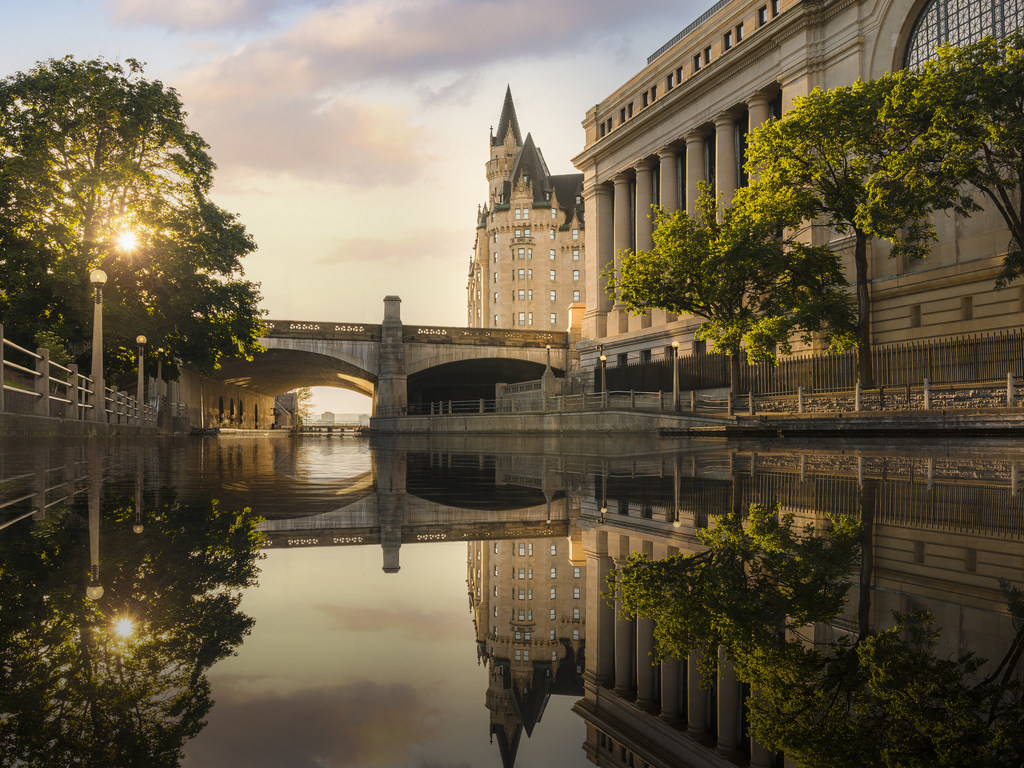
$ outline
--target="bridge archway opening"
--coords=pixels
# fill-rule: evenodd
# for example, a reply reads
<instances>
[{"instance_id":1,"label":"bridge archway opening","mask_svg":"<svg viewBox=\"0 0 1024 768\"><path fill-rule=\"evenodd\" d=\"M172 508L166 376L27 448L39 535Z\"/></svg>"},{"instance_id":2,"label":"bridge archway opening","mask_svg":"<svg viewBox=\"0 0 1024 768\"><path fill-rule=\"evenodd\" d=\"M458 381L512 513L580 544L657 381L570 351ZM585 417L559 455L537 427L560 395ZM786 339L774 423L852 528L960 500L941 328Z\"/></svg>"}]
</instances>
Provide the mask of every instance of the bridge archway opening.
<instances>
[{"instance_id":1,"label":"bridge archway opening","mask_svg":"<svg viewBox=\"0 0 1024 768\"><path fill-rule=\"evenodd\" d=\"M371 397L376 383L376 375L353 364L334 356L301 350L285 349L268 349L250 361L234 359L225 361L213 377L225 383L238 385L271 397L303 387L336 387Z\"/></svg>"},{"instance_id":2,"label":"bridge archway opening","mask_svg":"<svg viewBox=\"0 0 1024 768\"><path fill-rule=\"evenodd\" d=\"M495 398L495 386L499 383L515 383L539 379L543 375L545 368L544 364L510 358L482 358L450 362L432 367L408 376L407 382L408 402L411 410L416 410L431 403L444 401L491 400ZM556 376L561 376L563 371L552 368Z\"/></svg>"}]
</instances>

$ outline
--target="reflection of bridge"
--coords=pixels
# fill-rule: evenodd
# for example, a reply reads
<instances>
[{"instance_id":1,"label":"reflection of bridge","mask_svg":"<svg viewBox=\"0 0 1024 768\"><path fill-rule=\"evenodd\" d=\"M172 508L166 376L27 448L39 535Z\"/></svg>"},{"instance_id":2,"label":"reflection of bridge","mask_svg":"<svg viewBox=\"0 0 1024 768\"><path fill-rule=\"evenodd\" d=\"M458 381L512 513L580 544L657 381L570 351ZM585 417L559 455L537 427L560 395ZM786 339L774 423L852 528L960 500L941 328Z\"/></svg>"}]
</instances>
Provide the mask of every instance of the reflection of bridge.
<instances>
[{"instance_id":1,"label":"reflection of bridge","mask_svg":"<svg viewBox=\"0 0 1024 768\"><path fill-rule=\"evenodd\" d=\"M566 332L439 327L402 325L399 297L385 297L385 315L382 324L267 321L268 333L261 341L267 351L252 361L227 361L216 377L271 396L303 386L332 386L356 391L372 397L374 413L393 412L433 400L493 399L496 384L538 379L549 363L556 372L568 368L569 336Z\"/></svg>"},{"instance_id":2,"label":"reflection of bridge","mask_svg":"<svg viewBox=\"0 0 1024 768\"><path fill-rule=\"evenodd\" d=\"M569 499L554 473L532 471L509 478L491 457L446 455L443 461L433 455L384 450L373 452L373 471L356 478L356 486L338 497L340 504L329 512L299 517L266 520L261 526L268 547L283 548L318 546L379 545L383 548L383 568L387 573L399 571L399 549L403 543L524 538L546 538L569 535Z\"/></svg>"}]
</instances>

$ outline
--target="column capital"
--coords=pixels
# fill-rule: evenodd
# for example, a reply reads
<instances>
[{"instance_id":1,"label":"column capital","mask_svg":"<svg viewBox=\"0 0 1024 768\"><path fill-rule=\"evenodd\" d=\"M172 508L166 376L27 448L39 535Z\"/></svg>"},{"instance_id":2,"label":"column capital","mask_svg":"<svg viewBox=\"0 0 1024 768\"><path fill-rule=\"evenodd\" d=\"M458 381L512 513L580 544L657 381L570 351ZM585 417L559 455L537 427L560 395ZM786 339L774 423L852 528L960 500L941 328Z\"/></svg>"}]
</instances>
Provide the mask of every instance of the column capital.
<instances>
[{"instance_id":1,"label":"column capital","mask_svg":"<svg viewBox=\"0 0 1024 768\"><path fill-rule=\"evenodd\" d=\"M715 117L713 121L717 132L724 128L734 126L738 118L734 112L730 111L726 111Z\"/></svg>"},{"instance_id":2,"label":"column capital","mask_svg":"<svg viewBox=\"0 0 1024 768\"><path fill-rule=\"evenodd\" d=\"M702 143L707 135L705 131L699 129L695 129L688 132L684 135L684 139L688 147L695 144Z\"/></svg>"},{"instance_id":3,"label":"column capital","mask_svg":"<svg viewBox=\"0 0 1024 768\"><path fill-rule=\"evenodd\" d=\"M623 170L615 174L612 178L613 183L617 187L631 183L635 177L632 169L628 170Z\"/></svg>"},{"instance_id":4,"label":"column capital","mask_svg":"<svg viewBox=\"0 0 1024 768\"><path fill-rule=\"evenodd\" d=\"M675 158L679 155L679 150L671 146L666 146L656 151L656 153L661 160L665 160L667 158Z\"/></svg>"},{"instance_id":5,"label":"column capital","mask_svg":"<svg viewBox=\"0 0 1024 768\"><path fill-rule=\"evenodd\" d=\"M765 91L761 90L762 91L757 91L746 100L746 103L748 110L767 106L771 100Z\"/></svg>"},{"instance_id":6,"label":"column capital","mask_svg":"<svg viewBox=\"0 0 1024 768\"><path fill-rule=\"evenodd\" d=\"M638 175L642 172L651 172L654 164L649 158L645 158L636 162L632 167L635 173Z\"/></svg>"}]
</instances>

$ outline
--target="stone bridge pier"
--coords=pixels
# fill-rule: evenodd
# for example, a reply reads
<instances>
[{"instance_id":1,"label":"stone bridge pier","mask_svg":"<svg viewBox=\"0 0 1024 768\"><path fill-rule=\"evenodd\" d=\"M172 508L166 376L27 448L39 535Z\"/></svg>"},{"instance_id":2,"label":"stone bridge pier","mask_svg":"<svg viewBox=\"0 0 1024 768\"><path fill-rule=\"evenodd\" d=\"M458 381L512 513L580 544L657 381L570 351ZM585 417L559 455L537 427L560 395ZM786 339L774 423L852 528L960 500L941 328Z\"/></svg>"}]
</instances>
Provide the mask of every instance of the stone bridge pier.
<instances>
[{"instance_id":1,"label":"stone bridge pier","mask_svg":"<svg viewBox=\"0 0 1024 768\"><path fill-rule=\"evenodd\" d=\"M379 371L373 401L373 414L403 413L407 408L408 400L407 376L405 365L405 345L403 339L403 328L400 312L401 299L397 296L387 296L384 300L385 309L383 321L381 325L381 338L379 354Z\"/></svg>"}]
</instances>

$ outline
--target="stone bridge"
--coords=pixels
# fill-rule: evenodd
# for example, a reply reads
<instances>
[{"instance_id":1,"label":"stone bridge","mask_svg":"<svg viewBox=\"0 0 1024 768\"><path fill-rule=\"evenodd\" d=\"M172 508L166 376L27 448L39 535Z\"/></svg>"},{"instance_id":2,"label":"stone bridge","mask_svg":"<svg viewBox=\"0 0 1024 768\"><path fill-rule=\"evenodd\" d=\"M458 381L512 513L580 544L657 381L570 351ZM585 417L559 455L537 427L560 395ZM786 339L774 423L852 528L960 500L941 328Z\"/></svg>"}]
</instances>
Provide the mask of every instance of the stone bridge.
<instances>
[{"instance_id":1,"label":"stone bridge","mask_svg":"<svg viewBox=\"0 0 1024 768\"><path fill-rule=\"evenodd\" d=\"M250 361L227 361L215 377L271 396L306 386L333 386L359 392L372 398L374 415L402 413L433 401L491 399L495 397L495 384L538 380L549 365L556 377L569 368L570 335L566 332L403 325L400 315L400 297L384 297L385 312L382 324L269 320L267 336L260 341L267 351Z\"/></svg>"}]
</instances>

